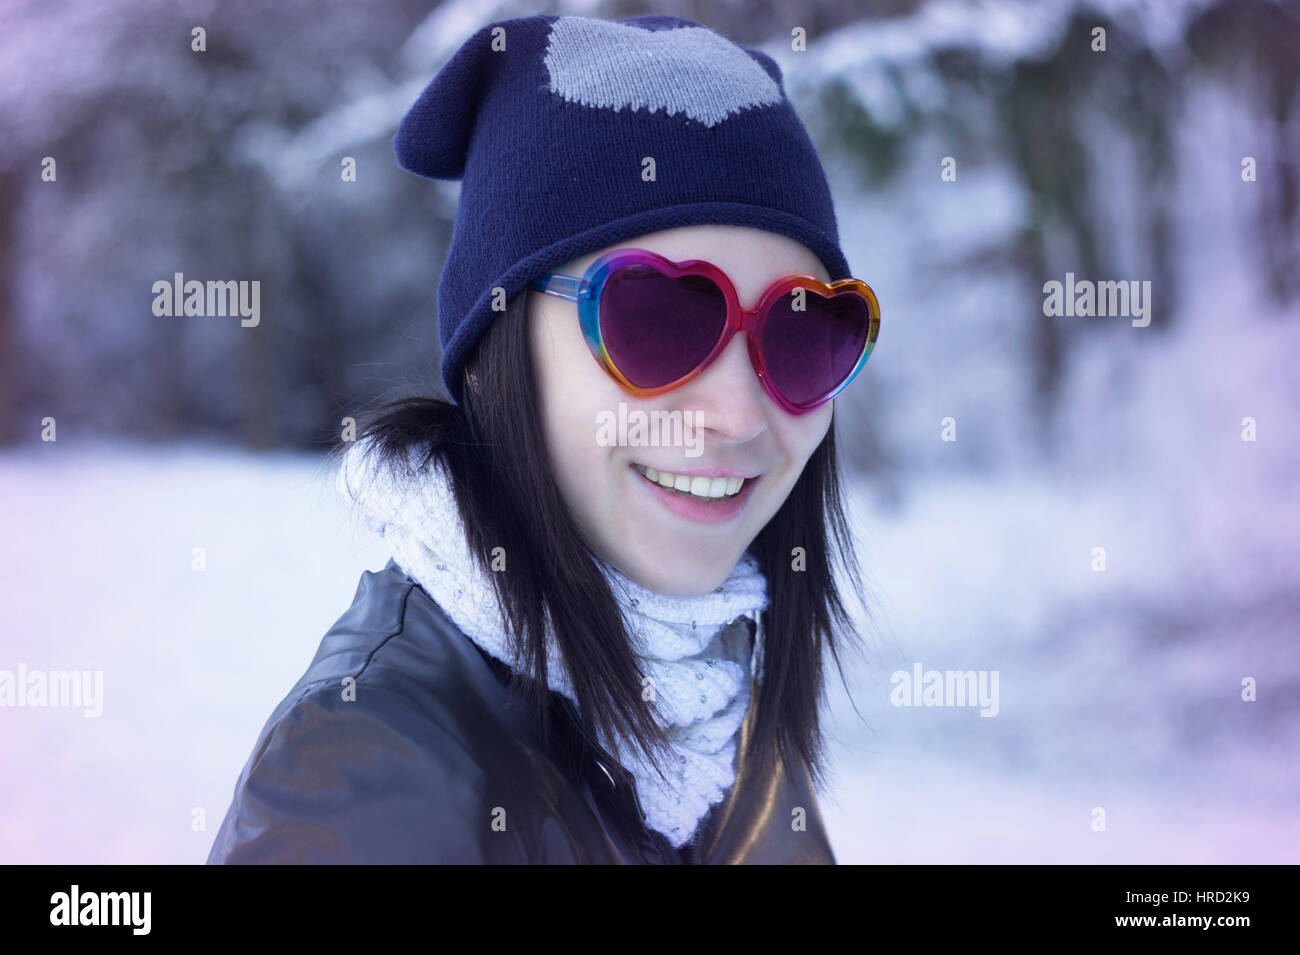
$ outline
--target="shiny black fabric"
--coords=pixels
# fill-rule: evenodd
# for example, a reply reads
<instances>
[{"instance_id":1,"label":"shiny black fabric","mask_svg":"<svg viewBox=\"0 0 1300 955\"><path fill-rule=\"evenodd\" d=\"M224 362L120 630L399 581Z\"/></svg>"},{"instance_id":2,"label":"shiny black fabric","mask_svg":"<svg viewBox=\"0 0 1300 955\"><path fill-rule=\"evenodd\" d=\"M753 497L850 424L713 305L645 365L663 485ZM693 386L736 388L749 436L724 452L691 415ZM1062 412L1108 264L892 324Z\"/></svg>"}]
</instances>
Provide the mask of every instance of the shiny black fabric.
<instances>
[{"instance_id":1,"label":"shiny black fabric","mask_svg":"<svg viewBox=\"0 0 1300 955\"><path fill-rule=\"evenodd\" d=\"M691 844L676 851L662 835L645 826L631 776L589 739L568 699L550 692L557 731L545 746L530 726L523 696L508 685L509 669L480 650L391 559L380 572L364 572L352 605L325 636L308 670L270 716L237 782L234 797L211 848L207 863L673 864L727 862L834 863L806 772L752 780L739 759L737 784L704 819ZM346 700L348 677L355 679L355 701ZM800 811L807 821L803 828L790 823Z\"/></svg>"}]
</instances>

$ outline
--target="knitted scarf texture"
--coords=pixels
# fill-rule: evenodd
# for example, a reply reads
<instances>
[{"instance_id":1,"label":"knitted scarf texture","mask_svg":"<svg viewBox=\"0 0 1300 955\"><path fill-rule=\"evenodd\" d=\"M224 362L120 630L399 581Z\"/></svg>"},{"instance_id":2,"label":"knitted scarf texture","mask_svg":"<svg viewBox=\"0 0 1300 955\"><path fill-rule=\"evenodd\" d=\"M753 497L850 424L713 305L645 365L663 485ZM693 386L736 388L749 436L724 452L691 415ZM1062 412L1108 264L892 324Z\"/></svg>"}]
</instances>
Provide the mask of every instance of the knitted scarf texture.
<instances>
[{"instance_id":1,"label":"knitted scarf texture","mask_svg":"<svg viewBox=\"0 0 1300 955\"><path fill-rule=\"evenodd\" d=\"M738 733L749 704L751 679L757 679L762 653L762 613L768 605L766 580L752 555L746 551L722 585L709 594L689 597L665 596L649 590L598 558L623 615L644 675L652 678L655 695L654 714L671 744L677 767L663 781L638 749L622 739L600 741L634 777L647 826L663 834L675 849L689 842L709 809L724 798L734 782ZM518 672L527 672L523 662L513 657L493 587L471 556L447 474L436 458L421 470L412 451L405 475L382 465L365 438L345 451L337 479L339 493L359 511L366 526L382 536L398 564L482 650ZM546 633L549 687L577 703L566 663L560 656L553 632ZM727 626L745 616L757 623L752 647L747 626Z\"/></svg>"}]
</instances>

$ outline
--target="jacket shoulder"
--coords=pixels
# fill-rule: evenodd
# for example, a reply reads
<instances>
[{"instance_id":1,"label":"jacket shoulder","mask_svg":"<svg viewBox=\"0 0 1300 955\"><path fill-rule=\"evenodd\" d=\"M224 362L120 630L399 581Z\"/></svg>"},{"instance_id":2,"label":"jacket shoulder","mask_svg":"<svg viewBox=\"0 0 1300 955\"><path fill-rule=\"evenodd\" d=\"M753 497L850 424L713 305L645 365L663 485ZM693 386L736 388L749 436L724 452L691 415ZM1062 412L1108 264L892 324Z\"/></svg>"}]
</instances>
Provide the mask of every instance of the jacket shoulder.
<instances>
[{"instance_id":1,"label":"jacket shoulder","mask_svg":"<svg viewBox=\"0 0 1300 955\"><path fill-rule=\"evenodd\" d=\"M484 698L502 691L473 646L422 591L391 561L382 571L364 573L353 604L326 635L311 665L268 720L236 786L235 795L208 857L208 863L471 863L521 861L522 851L511 826L500 832L493 824L494 785L478 758L500 701Z\"/></svg>"}]
</instances>

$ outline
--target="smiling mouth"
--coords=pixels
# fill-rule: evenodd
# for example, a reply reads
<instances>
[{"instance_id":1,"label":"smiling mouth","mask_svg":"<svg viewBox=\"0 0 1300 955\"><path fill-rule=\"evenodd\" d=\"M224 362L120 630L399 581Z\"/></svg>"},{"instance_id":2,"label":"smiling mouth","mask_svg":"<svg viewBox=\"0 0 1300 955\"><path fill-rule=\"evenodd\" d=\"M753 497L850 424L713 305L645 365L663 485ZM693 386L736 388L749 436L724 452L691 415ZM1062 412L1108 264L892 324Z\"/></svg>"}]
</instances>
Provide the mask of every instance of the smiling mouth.
<instances>
[{"instance_id":1,"label":"smiling mouth","mask_svg":"<svg viewBox=\"0 0 1300 955\"><path fill-rule=\"evenodd\" d=\"M681 496L704 502L715 502L729 500L738 496L748 481L757 480L737 477L722 477L714 478L677 474L670 472L660 471L634 462L631 467L652 483Z\"/></svg>"}]
</instances>

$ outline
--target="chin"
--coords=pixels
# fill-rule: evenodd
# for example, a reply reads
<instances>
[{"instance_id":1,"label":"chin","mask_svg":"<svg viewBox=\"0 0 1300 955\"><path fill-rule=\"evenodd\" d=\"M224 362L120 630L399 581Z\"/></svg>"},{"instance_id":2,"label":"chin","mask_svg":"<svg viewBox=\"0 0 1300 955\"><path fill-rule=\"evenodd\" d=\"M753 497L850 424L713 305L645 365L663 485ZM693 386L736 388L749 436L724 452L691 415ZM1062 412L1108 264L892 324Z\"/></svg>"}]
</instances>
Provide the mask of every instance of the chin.
<instances>
[{"instance_id":1,"label":"chin","mask_svg":"<svg viewBox=\"0 0 1300 955\"><path fill-rule=\"evenodd\" d=\"M665 596L683 597L698 596L710 593L724 582L734 566L734 562L725 566L723 560L704 563L683 563L679 561L666 560L661 562L640 563L632 564L624 573L648 589Z\"/></svg>"}]
</instances>

